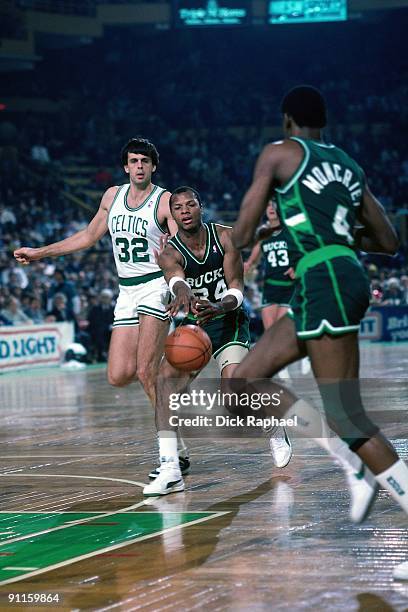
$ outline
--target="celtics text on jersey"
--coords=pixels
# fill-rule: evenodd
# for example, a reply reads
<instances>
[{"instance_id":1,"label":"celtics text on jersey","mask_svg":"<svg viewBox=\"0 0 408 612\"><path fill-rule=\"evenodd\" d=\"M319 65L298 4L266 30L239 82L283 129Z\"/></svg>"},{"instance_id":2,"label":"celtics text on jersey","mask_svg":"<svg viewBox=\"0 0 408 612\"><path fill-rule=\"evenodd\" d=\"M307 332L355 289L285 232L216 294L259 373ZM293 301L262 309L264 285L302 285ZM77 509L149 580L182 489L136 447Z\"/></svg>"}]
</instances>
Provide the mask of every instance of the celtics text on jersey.
<instances>
[{"instance_id":1,"label":"celtics text on jersey","mask_svg":"<svg viewBox=\"0 0 408 612\"><path fill-rule=\"evenodd\" d=\"M166 228L161 227L158 221L157 211L161 197L166 190L158 186L154 186L151 192L138 207L132 208L128 203L128 195L131 185L127 183L119 187L112 204L108 218L108 225L112 240L113 253L119 278L119 283L125 285L142 282L161 276L162 272L155 260L154 250L159 250L161 236L166 232Z\"/></svg>"}]
</instances>

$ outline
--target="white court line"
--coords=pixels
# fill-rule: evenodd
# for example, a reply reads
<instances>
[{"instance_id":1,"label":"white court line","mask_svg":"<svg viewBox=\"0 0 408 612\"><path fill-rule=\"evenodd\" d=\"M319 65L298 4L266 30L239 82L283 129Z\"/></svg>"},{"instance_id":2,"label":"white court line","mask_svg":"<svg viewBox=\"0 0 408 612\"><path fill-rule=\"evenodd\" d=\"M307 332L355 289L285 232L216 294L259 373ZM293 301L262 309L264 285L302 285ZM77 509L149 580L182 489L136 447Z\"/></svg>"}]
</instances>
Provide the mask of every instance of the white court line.
<instances>
[{"instance_id":1,"label":"white court line","mask_svg":"<svg viewBox=\"0 0 408 612\"><path fill-rule=\"evenodd\" d=\"M8 571L6 570L15 571L31 571L36 570L39 568L29 567L22 567L12 566L9 566L2 568L2 571Z\"/></svg>"},{"instance_id":2,"label":"white court line","mask_svg":"<svg viewBox=\"0 0 408 612\"><path fill-rule=\"evenodd\" d=\"M9 472L3 472L5 473L0 473L0 477L8 476L19 477L28 477L32 478L45 477L51 477L74 478L88 479L101 480L106 480L128 484L134 485L143 488L147 485L141 482L109 477L88 476L80 475L56 474L33 474Z\"/></svg>"},{"instance_id":3,"label":"white court line","mask_svg":"<svg viewBox=\"0 0 408 612\"><path fill-rule=\"evenodd\" d=\"M0 459L23 459L21 460L32 458L36 459L43 458L48 458L50 457L55 459L64 458L84 458L113 457L138 457L147 456L147 453L111 453L113 454L103 453L104 454L88 455L3 455L5 456L0 455ZM270 452L260 453L256 452L248 453L237 452L236 455L244 457L251 456L255 456L259 457L264 456L271 456ZM197 452L193 451L192 454L195 457L204 456L208 457L209 453L208 452ZM215 453L211 452L211 456L231 457L231 453ZM304 455L296 453L296 457L313 456L320 456L319 454L310 454ZM394 443L397 440L393 439ZM132 482L131 480L126 482Z\"/></svg>"},{"instance_id":4,"label":"white court line","mask_svg":"<svg viewBox=\"0 0 408 612\"><path fill-rule=\"evenodd\" d=\"M99 514L100 515L104 515L104 511L41 511L31 510L27 511L17 510L1 510L0 514L34 514L49 515L56 514L54 515L65 514L93 514L95 519L100 518ZM167 514L172 514L195 513L199 512L201 514L213 514L213 511L193 510L186 511L182 510L166 510L164 513ZM144 511L143 514L154 514L163 513L159 510L153 510L149 511ZM148 498L144 501L146 505L150 505ZM130 514L134 513L135 515L140 513L132 511L128 513ZM121 512L127 511L124 508ZM154 499L151 496L149 499Z\"/></svg>"},{"instance_id":5,"label":"white court line","mask_svg":"<svg viewBox=\"0 0 408 612\"><path fill-rule=\"evenodd\" d=\"M24 575L2 581L0 581L0 585L5 585L27 579L41 574L56 569L99 555L142 541L182 528L197 524L228 514L228 512L217 512L209 516L205 517L186 523L172 527L150 534L111 546L83 555L37 570L28 573ZM124 512L127 509L124 509L118 512ZM134 505L129 508L135 507ZM116 514L116 512L111 514Z\"/></svg>"}]
</instances>

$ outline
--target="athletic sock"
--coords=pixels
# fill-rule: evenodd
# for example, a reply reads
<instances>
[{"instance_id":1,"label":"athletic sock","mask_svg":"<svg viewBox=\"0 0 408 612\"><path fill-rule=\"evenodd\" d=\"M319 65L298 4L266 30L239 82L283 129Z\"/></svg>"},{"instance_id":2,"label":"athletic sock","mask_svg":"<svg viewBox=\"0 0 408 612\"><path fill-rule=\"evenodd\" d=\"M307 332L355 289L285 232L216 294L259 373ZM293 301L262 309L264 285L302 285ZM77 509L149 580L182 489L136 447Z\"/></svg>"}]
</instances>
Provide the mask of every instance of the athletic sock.
<instances>
[{"instance_id":1,"label":"athletic sock","mask_svg":"<svg viewBox=\"0 0 408 612\"><path fill-rule=\"evenodd\" d=\"M376 480L382 487L386 489L403 510L408 514L408 466L400 458L398 461L382 473L375 475Z\"/></svg>"},{"instance_id":2,"label":"athletic sock","mask_svg":"<svg viewBox=\"0 0 408 612\"><path fill-rule=\"evenodd\" d=\"M159 452L161 462L166 461L176 462L178 465L177 440L177 436L175 431L167 431L163 430L158 432Z\"/></svg>"},{"instance_id":3,"label":"athletic sock","mask_svg":"<svg viewBox=\"0 0 408 612\"><path fill-rule=\"evenodd\" d=\"M322 439L326 440L327 431L324 420L318 409L302 399L298 399L285 413L284 416L285 420L292 419L296 419L297 426L294 430L303 437L312 439L316 439L317 442L327 450L328 450L326 441L324 445L318 441Z\"/></svg>"},{"instance_id":4,"label":"athletic sock","mask_svg":"<svg viewBox=\"0 0 408 612\"><path fill-rule=\"evenodd\" d=\"M343 468L347 470L354 469L358 472L361 468L362 463L358 455L351 451L346 443L335 434L330 437L331 431L328 427L326 420L317 408L303 400L298 400L291 406L285 414L285 419L297 417L297 425L296 430L302 437L306 437L312 439L329 454L340 462Z\"/></svg>"},{"instance_id":5,"label":"athletic sock","mask_svg":"<svg viewBox=\"0 0 408 612\"><path fill-rule=\"evenodd\" d=\"M188 456L188 450L187 446L180 433L178 429L177 431L177 440L178 452L179 456L184 457Z\"/></svg>"}]
</instances>

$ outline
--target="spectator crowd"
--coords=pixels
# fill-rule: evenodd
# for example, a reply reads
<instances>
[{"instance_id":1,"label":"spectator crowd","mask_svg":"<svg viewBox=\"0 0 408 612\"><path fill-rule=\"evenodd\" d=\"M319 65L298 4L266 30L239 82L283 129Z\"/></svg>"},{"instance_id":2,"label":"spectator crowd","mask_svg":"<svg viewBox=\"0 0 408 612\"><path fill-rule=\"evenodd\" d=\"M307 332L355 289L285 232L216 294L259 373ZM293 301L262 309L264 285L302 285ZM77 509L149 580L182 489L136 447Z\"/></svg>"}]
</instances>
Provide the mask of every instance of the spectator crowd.
<instances>
[{"instance_id":1,"label":"spectator crowd","mask_svg":"<svg viewBox=\"0 0 408 612\"><path fill-rule=\"evenodd\" d=\"M125 183L126 177L118 163L120 149L129 137L141 134L154 141L160 152L161 164L154 180L170 190L181 184L191 184L202 193L206 218L233 222L243 194L250 181L256 157L266 140L279 137L279 99L289 87L304 81L322 88L331 109L328 138L351 153L366 171L373 191L392 215L408 213L408 151L402 134L408 125L406 63L401 48L404 38L398 21L377 23L376 37L367 37L361 46L363 25L320 26L319 37L311 37L308 28L276 29L272 38L269 30L155 32L128 29L126 37L114 30L88 47L45 52L43 61L22 80L20 73L10 73L5 81L6 95L48 98L59 104L54 116L31 112L0 117L0 325L17 325L50 321L73 321L77 340L86 346L92 359L105 361L118 286L108 234L93 249L55 260L43 260L26 267L15 265L11 252L20 245L38 246L62 239L85 226L95 211L95 200L84 198L85 209L69 198L72 189L64 179L64 168L75 158L98 169L90 179L89 189L103 191L108 185ZM373 304L408 305L408 269L405 263L406 245L402 245L398 258L363 257L371 281ZM256 326L259 319L259 289L256 284L248 286L247 301Z\"/></svg>"}]
</instances>

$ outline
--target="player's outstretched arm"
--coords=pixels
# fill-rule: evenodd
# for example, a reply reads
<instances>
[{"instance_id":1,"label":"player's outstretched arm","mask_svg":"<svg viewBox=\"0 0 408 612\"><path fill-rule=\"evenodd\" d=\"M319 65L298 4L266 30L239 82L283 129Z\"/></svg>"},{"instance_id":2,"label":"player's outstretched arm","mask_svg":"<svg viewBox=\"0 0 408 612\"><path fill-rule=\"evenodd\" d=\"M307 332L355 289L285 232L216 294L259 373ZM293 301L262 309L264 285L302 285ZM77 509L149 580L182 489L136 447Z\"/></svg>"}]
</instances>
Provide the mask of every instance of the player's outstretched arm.
<instances>
[{"instance_id":1,"label":"player's outstretched arm","mask_svg":"<svg viewBox=\"0 0 408 612\"><path fill-rule=\"evenodd\" d=\"M37 248L22 247L14 251L14 256L19 263L26 265L33 261L48 257L56 257L68 254L85 249L95 244L106 232L108 228L107 222L109 210L115 195L117 191L117 187L112 187L107 190L102 198L100 206L96 214L86 228L75 233L65 239L52 244Z\"/></svg>"},{"instance_id":2,"label":"player's outstretched arm","mask_svg":"<svg viewBox=\"0 0 408 612\"><path fill-rule=\"evenodd\" d=\"M173 317L182 309L186 314L193 309L193 304L195 297L185 279L185 275L183 267L183 262L181 254L169 244L164 249L159 255L158 260L158 264L162 270L166 281L170 288L173 298L167 309L168 313Z\"/></svg>"},{"instance_id":3,"label":"player's outstretched arm","mask_svg":"<svg viewBox=\"0 0 408 612\"><path fill-rule=\"evenodd\" d=\"M363 193L362 203L358 212L358 220L364 226L357 230L355 236L355 246L360 249L367 252L376 252L394 255L398 249L399 245L398 236L387 215L383 207L371 192L367 184Z\"/></svg>"},{"instance_id":4,"label":"player's outstretched arm","mask_svg":"<svg viewBox=\"0 0 408 612\"><path fill-rule=\"evenodd\" d=\"M232 239L236 248L241 249L249 245L254 239L255 233L263 214L264 214L267 204L273 193L273 186L275 178L275 169L279 159L279 145L271 144L265 147L257 160L252 183L244 197L241 206L238 218L233 229Z\"/></svg>"}]
</instances>

